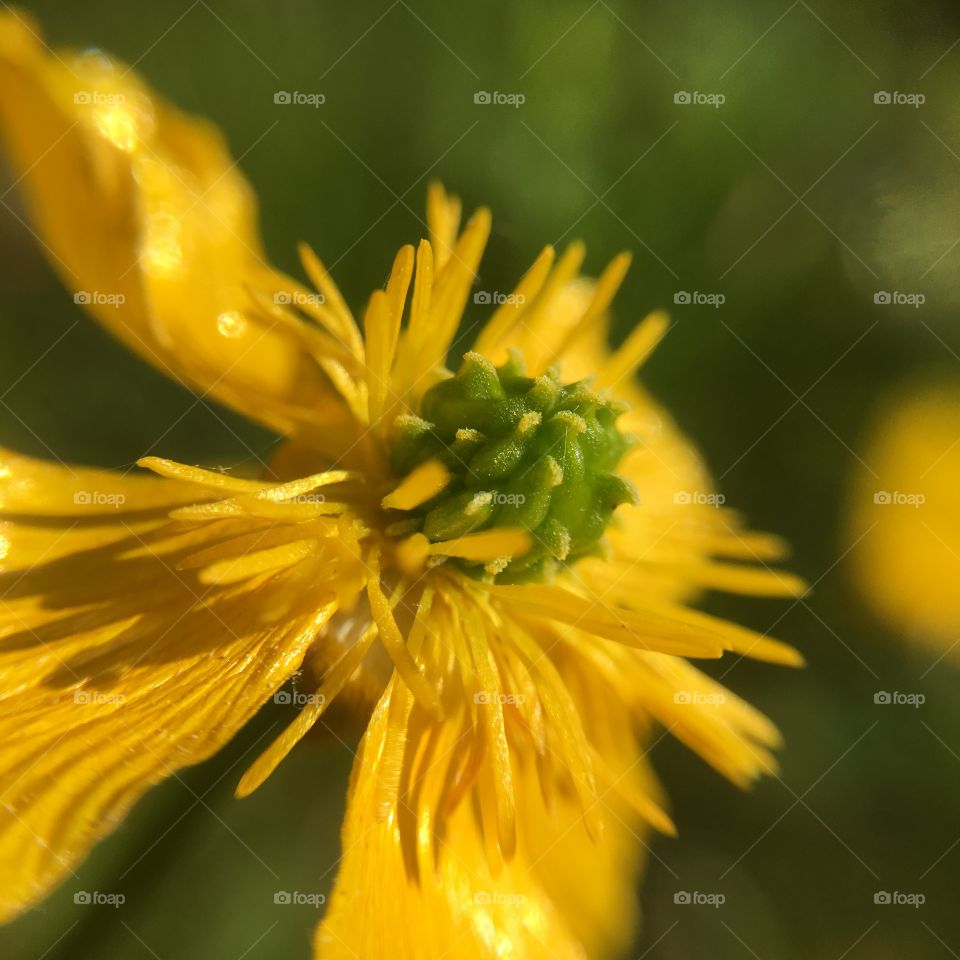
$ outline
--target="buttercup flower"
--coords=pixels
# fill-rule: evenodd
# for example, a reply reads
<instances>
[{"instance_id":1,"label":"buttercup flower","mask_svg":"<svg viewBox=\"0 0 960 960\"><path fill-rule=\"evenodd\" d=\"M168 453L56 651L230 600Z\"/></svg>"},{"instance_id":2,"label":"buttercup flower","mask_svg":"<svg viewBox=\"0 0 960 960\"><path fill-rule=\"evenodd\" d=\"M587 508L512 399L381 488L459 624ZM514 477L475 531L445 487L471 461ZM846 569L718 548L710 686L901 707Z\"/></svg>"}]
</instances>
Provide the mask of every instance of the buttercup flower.
<instances>
[{"instance_id":1,"label":"buttercup flower","mask_svg":"<svg viewBox=\"0 0 960 960\"><path fill-rule=\"evenodd\" d=\"M863 467L858 468L851 490L845 535L851 571L865 601L877 615L906 640L927 645L942 656L946 652L956 657L960 617L960 600L956 587L960 573L960 508L956 499L960 480L960 384L950 379L908 383L883 398L862 446Z\"/></svg>"},{"instance_id":2,"label":"buttercup flower","mask_svg":"<svg viewBox=\"0 0 960 960\"><path fill-rule=\"evenodd\" d=\"M41 242L70 290L81 291L93 316L151 363L285 436L284 445L256 479L150 457L134 475L52 465L6 451L0 460L3 613L0 622L0 914L6 920L46 895L153 783L218 751L296 672L307 698L295 720L243 775L237 793L254 791L345 689L369 705L369 719L351 778L339 878L315 941L317 957L602 957L630 943L641 833L674 830L644 752L660 725L739 785L774 767L772 723L687 662L732 652L784 664L800 663L792 648L688 607L701 587L780 596L803 589L796 579L765 567L782 549L776 538L744 532L718 500L696 453L633 378L667 327L662 314L648 316L616 351L608 349L606 312L629 262L618 256L594 283L580 276L583 246L543 250L509 297L492 309L471 350L446 364L490 229L490 214L481 208L460 231L460 203L434 184L428 195L429 239L398 251L386 287L371 294L359 325L315 253L301 250L308 288L267 265L257 238L252 195L215 131L160 100L134 75L100 53L49 55L28 22L9 14L0 21L0 120L11 165Z\"/></svg>"}]
</instances>

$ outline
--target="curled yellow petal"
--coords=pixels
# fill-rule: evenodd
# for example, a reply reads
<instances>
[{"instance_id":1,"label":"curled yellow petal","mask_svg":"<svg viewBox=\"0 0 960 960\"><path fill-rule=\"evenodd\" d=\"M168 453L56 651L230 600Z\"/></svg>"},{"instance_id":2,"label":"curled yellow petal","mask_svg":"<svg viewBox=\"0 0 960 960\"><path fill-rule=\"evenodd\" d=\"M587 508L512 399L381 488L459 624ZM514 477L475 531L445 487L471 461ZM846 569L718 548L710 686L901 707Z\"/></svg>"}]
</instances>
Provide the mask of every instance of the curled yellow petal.
<instances>
[{"instance_id":1,"label":"curled yellow petal","mask_svg":"<svg viewBox=\"0 0 960 960\"><path fill-rule=\"evenodd\" d=\"M253 193L213 125L185 115L153 93L136 74L100 52L47 52L37 27L10 9L0 15L0 130L13 177L24 198L40 243L66 286L108 330L161 371L227 403L249 417L286 433L296 430L329 389L295 335L280 326L258 323L245 285L270 286L272 269L265 259L258 234Z\"/></svg>"}]
</instances>

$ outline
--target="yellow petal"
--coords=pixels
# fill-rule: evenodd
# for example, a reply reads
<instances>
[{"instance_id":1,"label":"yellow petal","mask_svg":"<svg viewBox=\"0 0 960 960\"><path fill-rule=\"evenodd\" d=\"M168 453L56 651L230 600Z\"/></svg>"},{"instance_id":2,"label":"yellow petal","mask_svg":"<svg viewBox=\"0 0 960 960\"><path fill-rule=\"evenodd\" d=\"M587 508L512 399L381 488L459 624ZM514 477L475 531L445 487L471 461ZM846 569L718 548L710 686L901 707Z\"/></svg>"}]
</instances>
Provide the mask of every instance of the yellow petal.
<instances>
[{"instance_id":1,"label":"yellow petal","mask_svg":"<svg viewBox=\"0 0 960 960\"><path fill-rule=\"evenodd\" d=\"M121 477L101 471L63 469L6 454L0 462L0 534L8 546L0 565L0 674L4 678L0 704L0 919L8 919L40 898L77 865L96 841L113 830L133 803L153 784L215 753L299 667L318 630L336 608L333 599L302 598L291 605L281 576L260 583L255 593L244 585L206 587L194 571L178 571L178 562L202 545L210 527L183 532L171 525L162 510L196 493L195 485L148 476ZM116 501L109 511L75 502L71 494L79 481L92 494L106 490ZM288 612L281 624L265 620L261 613L283 597Z\"/></svg>"},{"instance_id":2,"label":"yellow petal","mask_svg":"<svg viewBox=\"0 0 960 960\"><path fill-rule=\"evenodd\" d=\"M49 54L39 39L39 30L15 12L0 14L0 130L15 181L25 199L38 240L65 284L106 328L153 365L278 430L289 433L328 389L296 337L281 326L256 323L245 286L271 286L256 226L255 202L249 185L233 161L219 132L205 121L186 116L154 94L136 75L100 52Z\"/></svg>"},{"instance_id":3,"label":"yellow petal","mask_svg":"<svg viewBox=\"0 0 960 960\"><path fill-rule=\"evenodd\" d=\"M640 863L637 819L611 794L603 838L594 843L583 828L577 803L561 795L548 811L531 765L518 769L518 850L496 875L491 871L473 804L464 800L443 824L442 838L435 836L437 803L452 755L461 748L460 729L454 722L426 729L412 720L406 738L395 741L405 752L401 762L390 748L391 701L386 694L374 711L353 771L343 836L344 855L333 896L314 940L317 960L334 960L389 956L401 960L492 960L504 957L544 960L581 960L614 956L630 942L636 917L634 893ZM384 780L393 778L399 761L416 786L408 792L401 781L398 800L384 810L376 808ZM402 831L412 826L414 850L409 851ZM428 757L410 771L411 757Z\"/></svg>"}]
</instances>

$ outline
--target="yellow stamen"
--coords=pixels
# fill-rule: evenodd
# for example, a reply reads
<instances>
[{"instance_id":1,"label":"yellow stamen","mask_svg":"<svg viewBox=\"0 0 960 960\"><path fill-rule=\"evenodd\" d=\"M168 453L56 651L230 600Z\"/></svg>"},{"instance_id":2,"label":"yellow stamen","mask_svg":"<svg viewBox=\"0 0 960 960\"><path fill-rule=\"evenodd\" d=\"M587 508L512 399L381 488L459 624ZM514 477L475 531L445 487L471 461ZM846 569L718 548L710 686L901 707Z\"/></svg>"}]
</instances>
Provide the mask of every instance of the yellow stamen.
<instances>
[{"instance_id":1,"label":"yellow stamen","mask_svg":"<svg viewBox=\"0 0 960 960\"><path fill-rule=\"evenodd\" d=\"M199 578L202 583L222 585L234 583L248 579L260 573L276 571L296 564L317 552L317 540L300 540L284 544L215 563L200 572Z\"/></svg>"},{"instance_id":2,"label":"yellow stamen","mask_svg":"<svg viewBox=\"0 0 960 960\"><path fill-rule=\"evenodd\" d=\"M442 365L459 326L462 313L490 232L491 216L487 209L481 207L474 215L457 242L450 260L437 276L432 295L429 336L421 343L418 371L422 374Z\"/></svg>"},{"instance_id":3,"label":"yellow stamen","mask_svg":"<svg viewBox=\"0 0 960 960\"><path fill-rule=\"evenodd\" d=\"M167 478L194 483L213 488L238 493L257 493L270 486L269 482L240 478L224 473L178 463L168 459L150 456L137 460L137 465Z\"/></svg>"},{"instance_id":4,"label":"yellow stamen","mask_svg":"<svg viewBox=\"0 0 960 960\"><path fill-rule=\"evenodd\" d=\"M448 194L438 181L433 181L428 185L427 198L427 217L430 239L434 249L435 261L437 272L441 271L449 260L453 252L461 217L461 204L459 198Z\"/></svg>"},{"instance_id":5,"label":"yellow stamen","mask_svg":"<svg viewBox=\"0 0 960 960\"><path fill-rule=\"evenodd\" d=\"M723 639L730 650L755 659L786 666L799 667L805 664L803 656L791 646L719 618L688 608L644 600L644 610L658 612L667 617L676 617L695 627L702 627Z\"/></svg>"},{"instance_id":6,"label":"yellow stamen","mask_svg":"<svg viewBox=\"0 0 960 960\"><path fill-rule=\"evenodd\" d=\"M257 759L244 774L236 789L236 796L244 797L256 790L272 773L279 764L319 719L333 700L337 697L352 675L356 672L377 634L377 627L372 623L360 637L333 665L327 672L321 684L295 719L282 733Z\"/></svg>"},{"instance_id":7,"label":"yellow stamen","mask_svg":"<svg viewBox=\"0 0 960 960\"><path fill-rule=\"evenodd\" d=\"M669 317L664 311L655 311L647 316L632 332L618 349L601 368L598 374L596 384L598 388L613 387L630 376L643 365L662 339L669 326Z\"/></svg>"},{"instance_id":8,"label":"yellow stamen","mask_svg":"<svg viewBox=\"0 0 960 960\"><path fill-rule=\"evenodd\" d=\"M394 549L394 559L399 569L409 576L419 576L429 556L429 540L421 533L415 533L396 545Z\"/></svg>"},{"instance_id":9,"label":"yellow stamen","mask_svg":"<svg viewBox=\"0 0 960 960\"><path fill-rule=\"evenodd\" d=\"M335 283L320 260L307 244L299 244L298 249L303 267L314 287L324 296L325 304L336 319L336 328L334 332L347 344L358 359L363 357L363 343L359 330L351 312Z\"/></svg>"},{"instance_id":10,"label":"yellow stamen","mask_svg":"<svg viewBox=\"0 0 960 960\"><path fill-rule=\"evenodd\" d=\"M681 656L712 658L720 657L725 649L730 649L730 642L715 630L706 629L682 619L654 613L645 608L641 611L608 608L600 600L592 601L559 587L530 583L517 586L495 586L490 588L491 595L521 612L561 621L565 624L633 647Z\"/></svg>"},{"instance_id":11,"label":"yellow stamen","mask_svg":"<svg viewBox=\"0 0 960 960\"><path fill-rule=\"evenodd\" d=\"M549 362L555 362L577 337L594 326L599 318L605 313L622 283L629 268L632 259L629 253L621 252L607 266L596 283L592 297L586 310L567 335L557 345L549 358Z\"/></svg>"},{"instance_id":12,"label":"yellow stamen","mask_svg":"<svg viewBox=\"0 0 960 960\"><path fill-rule=\"evenodd\" d=\"M180 570L187 570L210 566L221 561L247 554L251 551L290 543L310 537L318 539L336 536L338 531L337 521L321 519L313 522L293 524L283 524L267 530L258 529L235 536L190 554L178 562L176 568ZM236 521L226 520L229 530L233 530Z\"/></svg>"},{"instance_id":13,"label":"yellow stamen","mask_svg":"<svg viewBox=\"0 0 960 960\"><path fill-rule=\"evenodd\" d=\"M369 418L371 425L380 422L386 405L391 373L408 287L413 272L414 254L412 246L406 245L397 254L385 292L377 291L370 300L364 319L368 392Z\"/></svg>"},{"instance_id":14,"label":"yellow stamen","mask_svg":"<svg viewBox=\"0 0 960 960\"><path fill-rule=\"evenodd\" d=\"M337 392L344 398L352 414L358 422L365 425L369 423L369 404L367 383L354 379L343 365L331 357L318 357L318 363L330 379Z\"/></svg>"},{"instance_id":15,"label":"yellow stamen","mask_svg":"<svg viewBox=\"0 0 960 960\"><path fill-rule=\"evenodd\" d=\"M363 479L361 474L345 470L329 470L277 485L272 485L256 494L257 499L281 502L310 493L315 489L352 480L359 481Z\"/></svg>"},{"instance_id":16,"label":"yellow stamen","mask_svg":"<svg viewBox=\"0 0 960 960\"><path fill-rule=\"evenodd\" d=\"M415 382L422 373L419 363L419 352L431 334L430 315L434 270L434 256L429 242L422 239L417 251L414 285L408 326L398 345L397 356L393 376L399 396L411 391L417 396L431 384Z\"/></svg>"},{"instance_id":17,"label":"yellow stamen","mask_svg":"<svg viewBox=\"0 0 960 960\"><path fill-rule=\"evenodd\" d=\"M378 550L373 550L370 557L371 574L367 582L367 595L373 615L379 629L381 641L400 675L421 706L437 719L441 716L439 700L435 689L427 680L410 653L394 617L389 602L380 585L380 571Z\"/></svg>"},{"instance_id":18,"label":"yellow stamen","mask_svg":"<svg viewBox=\"0 0 960 960\"><path fill-rule=\"evenodd\" d=\"M516 841L515 805L510 750L504 722L500 675L485 631L474 611L465 609L463 615L469 649L481 688L486 695L479 707L480 719L486 736L496 805L496 833L502 855L508 859L514 855Z\"/></svg>"},{"instance_id":19,"label":"yellow stamen","mask_svg":"<svg viewBox=\"0 0 960 960\"><path fill-rule=\"evenodd\" d=\"M513 296L499 306L479 335L474 345L474 350L490 359L496 364L502 364L507 358L506 340L509 333L525 309L535 300L552 268L556 256L553 246L546 246L515 288Z\"/></svg>"},{"instance_id":20,"label":"yellow stamen","mask_svg":"<svg viewBox=\"0 0 960 960\"><path fill-rule=\"evenodd\" d=\"M440 461L430 460L417 467L389 494L382 499L381 504L384 509L411 510L430 500L444 489L451 477L449 470Z\"/></svg>"},{"instance_id":21,"label":"yellow stamen","mask_svg":"<svg viewBox=\"0 0 960 960\"><path fill-rule=\"evenodd\" d=\"M497 560L504 557L515 557L526 553L534 543L529 532L520 527L504 527L465 535L456 539L430 544L428 554L452 557L481 562Z\"/></svg>"}]
</instances>

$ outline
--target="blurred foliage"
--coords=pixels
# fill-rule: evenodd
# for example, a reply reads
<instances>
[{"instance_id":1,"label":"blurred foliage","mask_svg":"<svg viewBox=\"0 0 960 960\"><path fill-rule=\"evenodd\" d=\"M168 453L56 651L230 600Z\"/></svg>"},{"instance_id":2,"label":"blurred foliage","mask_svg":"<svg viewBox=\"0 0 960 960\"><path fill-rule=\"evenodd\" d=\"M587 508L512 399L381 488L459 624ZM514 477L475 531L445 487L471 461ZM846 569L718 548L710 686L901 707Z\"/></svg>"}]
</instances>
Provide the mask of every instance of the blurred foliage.
<instances>
[{"instance_id":1,"label":"blurred foliage","mask_svg":"<svg viewBox=\"0 0 960 960\"><path fill-rule=\"evenodd\" d=\"M960 10L946 0L908 5L761 0L739 7L710 0L491 3L471 6L416 0L357 5L291 0L164 0L147 4L29 2L55 45L99 45L131 63L176 104L217 121L260 196L265 243L276 262L296 273L295 242L313 243L355 305L385 279L395 247L422 235L425 181L437 175L470 206L490 204L495 226L480 286L507 291L544 242L587 241L592 272L625 247L637 257L616 309L619 337L652 307L670 306L675 324L647 370L648 383L702 450L730 504L794 543L793 567L816 585L803 603L710 597L710 608L799 645L810 661L804 673L724 660L714 672L777 720L786 738L782 776L743 796L675 744L655 748L681 831L679 840L654 839L638 954L650 959L939 957L960 952L953 900L960 877L960 758L955 668L885 632L855 599L838 531L862 435L879 394L910 376L957 376L960 165ZM232 787L266 735L288 716L272 706L222 755L155 790L63 889L0 936L10 959L308 957L314 908L273 905L277 889L325 892L333 877L350 750L335 741L306 741L253 798L235 802ZM274 438L162 379L93 326L61 289L18 218L0 209L0 304L4 325L0 440L29 453L118 467L148 453L232 465L271 448ZM128 901L120 910L73 905L75 889L123 890ZM874 706L875 690L923 691L920 710ZM722 909L674 905L677 890L724 893ZM273 104L277 89L324 93L322 108ZM873 905L878 890L924 893L923 908ZM922 309L874 304L876 291L924 292ZM477 90L524 94L522 107L473 104ZM721 307L672 304L677 291L723 293ZM674 104L676 91L723 93L722 107ZM878 90L924 94L922 107L873 103Z\"/></svg>"}]
</instances>

